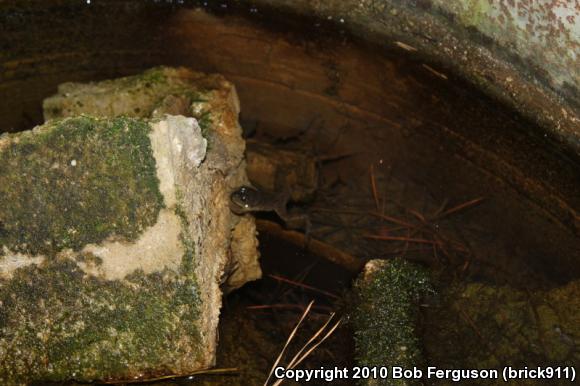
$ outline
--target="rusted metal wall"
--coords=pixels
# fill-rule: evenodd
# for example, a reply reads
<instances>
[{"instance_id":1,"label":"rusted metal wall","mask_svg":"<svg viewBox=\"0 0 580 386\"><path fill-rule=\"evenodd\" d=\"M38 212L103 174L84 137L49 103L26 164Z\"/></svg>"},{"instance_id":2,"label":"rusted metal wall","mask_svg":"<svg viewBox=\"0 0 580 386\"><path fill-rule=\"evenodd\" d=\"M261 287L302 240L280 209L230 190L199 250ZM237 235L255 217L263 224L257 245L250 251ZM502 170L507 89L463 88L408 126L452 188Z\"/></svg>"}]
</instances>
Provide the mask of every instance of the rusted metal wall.
<instances>
[{"instance_id":1,"label":"rusted metal wall","mask_svg":"<svg viewBox=\"0 0 580 386\"><path fill-rule=\"evenodd\" d=\"M537 70L537 76L541 76L550 86L563 92L568 86L571 91L577 89L580 82L580 2L561 0L473 0L453 1L433 0L433 4L442 12L456 17L456 22L466 28L472 27L491 38L500 46L514 53L533 69ZM578 97L571 93L569 97Z\"/></svg>"},{"instance_id":2,"label":"rusted metal wall","mask_svg":"<svg viewBox=\"0 0 580 386\"><path fill-rule=\"evenodd\" d=\"M314 15L341 25L358 35L387 47L397 47L410 52L444 72L451 72L459 74L489 94L507 104L544 128L546 140L554 139L571 148L580 156L580 53L580 2L576 0L326 0L257 0L263 6L276 7L302 14Z\"/></svg>"}]
</instances>

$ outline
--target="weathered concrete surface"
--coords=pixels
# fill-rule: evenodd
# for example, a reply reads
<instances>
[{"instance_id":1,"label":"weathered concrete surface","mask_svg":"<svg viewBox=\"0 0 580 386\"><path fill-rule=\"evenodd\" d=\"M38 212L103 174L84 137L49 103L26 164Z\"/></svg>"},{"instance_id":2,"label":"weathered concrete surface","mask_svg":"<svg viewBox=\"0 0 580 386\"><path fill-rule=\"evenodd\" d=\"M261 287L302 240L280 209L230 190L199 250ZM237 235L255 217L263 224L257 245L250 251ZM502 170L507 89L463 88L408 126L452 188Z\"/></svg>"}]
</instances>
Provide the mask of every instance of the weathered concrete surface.
<instances>
[{"instance_id":1,"label":"weathered concrete surface","mask_svg":"<svg viewBox=\"0 0 580 386\"><path fill-rule=\"evenodd\" d=\"M82 381L145 378L154 376L187 374L214 364L222 293L220 287L230 268L246 273L235 277L234 285L241 285L249 279L248 272L258 276L255 228L253 219L234 216L229 209L229 194L232 188L246 182L243 154L244 146L237 118L239 107L233 86L218 76L206 77L201 74L200 86L205 97L188 102L191 109L203 115L199 124L195 118L162 114L163 107L176 105L151 103L153 112L163 117L148 121L129 117L99 118L85 116L52 120L34 131L0 137L0 200L4 203L0 209L0 378L1 384L17 384L32 381L77 379ZM167 74L192 75L186 70L157 69L153 73L161 83ZM87 94L80 93L79 99L62 98L63 112L71 99L75 104ZM124 79L114 84L121 95ZM76 95L69 86L68 97ZM159 96L164 103L171 97ZM98 95L100 103L108 98Z\"/></svg>"},{"instance_id":2,"label":"weathered concrete surface","mask_svg":"<svg viewBox=\"0 0 580 386\"><path fill-rule=\"evenodd\" d=\"M227 202L230 191L236 187L247 183L244 157L245 144L241 139L241 129L237 119L240 109L238 97L234 86L219 75L208 75L182 68L157 67L135 76L99 82L85 83L65 83L60 85L57 94L45 100L43 106L45 119L74 116L82 114L105 116L155 117L159 118L168 114L190 116L197 119L212 151L208 153L208 166L214 172L228 176L227 187L222 191L210 193L220 203ZM237 288L249 281L259 278L261 273L258 257L255 224L251 216L242 217L234 216L230 225L234 229L231 240L224 239L231 251L228 266L232 271L231 277L226 271L225 278L228 290ZM160 170L169 170L171 165L161 165ZM225 235L230 231L224 228L220 230Z\"/></svg>"},{"instance_id":3,"label":"weathered concrete surface","mask_svg":"<svg viewBox=\"0 0 580 386\"><path fill-rule=\"evenodd\" d=\"M424 0L414 1L392 0L338 0L334 1L284 0L260 0L252 4L285 9L298 14L319 16L322 20L331 20L356 34L387 47L398 47L410 54L431 62L445 69L459 74L482 89L541 125L550 136L573 147L576 153L580 155L580 102L578 98L580 87L580 5L571 2L511 0L482 0L462 1Z\"/></svg>"},{"instance_id":4,"label":"weathered concrete surface","mask_svg":"<svg viewBox=\"0 0 580 386\"><path fill-rule=\"evenodd\" d=\"M162 147L177 148L172 143L152 139L169 132L181 140L187 140L197 131L196 147L182 146L185 153L193 150L197 157L182 157L183 153L175 152L175 172L184 167L194 173L205 156L206 144L193 118L159 123L159 128L151 128L148 123L128 118L106 119L82 117L51 122L32 131L1 138L0 198L3 203L0 215L2 223L0 270L0 301L2 305L0 344L1 361L0 378L2 384L17 384L37 380L81 380L131 378L164 371L179 372L211 365L213 359L211 330L201 323L205 289L199 286L194 268L200 263L200 256L190 241L193 233L186 221L192 200L171 200L166 189L175 190L175 186L162 181L167 177L156 171L155 154L165 152Z\"/></svg>"}]
</instances>

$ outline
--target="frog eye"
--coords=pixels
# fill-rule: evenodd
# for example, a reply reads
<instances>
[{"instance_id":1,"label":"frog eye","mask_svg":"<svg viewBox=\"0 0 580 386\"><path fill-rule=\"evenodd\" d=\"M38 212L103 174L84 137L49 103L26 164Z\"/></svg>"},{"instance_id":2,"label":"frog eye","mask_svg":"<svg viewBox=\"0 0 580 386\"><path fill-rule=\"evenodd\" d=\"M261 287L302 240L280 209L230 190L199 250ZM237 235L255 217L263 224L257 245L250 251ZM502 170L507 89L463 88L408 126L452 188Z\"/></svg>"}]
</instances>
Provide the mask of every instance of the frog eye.
<instances>
[{"instance_id":1,"label":"frog eye","mask_svg":"<svg viewBox=\"0 0 580 386\"><path fill-rule=\"evenodd\" d=\"M246 188L241 188L238 192L237 196L238 196L241 201L246 202L248 199L248 193Z\"/></svg>"},{"instance_id":2,"label":"frog eye","mask_svg":"<svg viewBox=\"0 0 580 386\"><path fill-rule=\"evenodd\" d=\"M241 194L239 197L240 202L244 204L242 205L246 208L250 207L249 206L248 201L248 196L244 194Z\"/></svg>"},{"instance_id":3,"label":"frog eye","mask_svg":"<svg viewBox=\"0 0 580 386\"><path fill-rule=\"evenodd\" d=\"M242 187L232 193L232 200L236 202L239 205L245 207L243 208L248 208L249 206L248 202L249 200L250 189L246 187Z\"/></svg>"}]
</instances>

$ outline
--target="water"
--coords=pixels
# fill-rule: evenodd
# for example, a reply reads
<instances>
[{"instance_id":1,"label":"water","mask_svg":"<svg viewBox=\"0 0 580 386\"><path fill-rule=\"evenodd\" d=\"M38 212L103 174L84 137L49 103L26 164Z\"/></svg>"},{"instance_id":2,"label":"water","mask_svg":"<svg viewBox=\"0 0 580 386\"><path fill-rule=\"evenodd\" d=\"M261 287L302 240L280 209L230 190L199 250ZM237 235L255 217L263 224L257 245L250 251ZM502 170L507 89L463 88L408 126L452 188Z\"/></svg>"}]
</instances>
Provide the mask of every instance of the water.
<instances>
[{"instance_id":1,"label":"water","mask_svg":"<svg viewBox=\"0 0 580 386\"><path fill-rule=\"evenodd\" d=\"M536 293L549 294L578 279L580 252L577 221L572 214L580 207L578 159L546 140L541 130L516 113L498 104L442 67L412 56L403 49L376 47L349 35L336 20L297 19L262 9L215 5L211 14L173 4L123 6L93 2L86 9L60 8L48 29L43 12L23 13L31 28L25 36L17 36L26 48L5 51L15 66L12 75L5 73L0 89L4 101L1 112L3 131L27 129L40 121L40 101L62 81L102 79L132 73L160 64L189 66L197 70L221 73L237 85L242 107L241 122L249 137L281 147L303 150L321 158L344 154L349 156L320 164L320 186L315 200L302 208L310 212L313 223L313 236L341 248L361 260L402 256L430 268L441 296L424 303L420 330L425 338L425 350L435 362L457 364L460 359L444 353L460 341L485 353L487 341L501 341L485 328L485 321L462 303L446 301L443 295L475 285L514 289L508 294L499 291L485 296L512 303L538 300ZM318 306L309 326L310 330L330 311L343 312L344 303L267 277L225 298L218 368L250 362L256 380L263 378L300 313L299 308L250 309L246 307L272 305L303 306L315 298ZM265 273L286 277L341 296L349 287L352 275L301 249L261 235L261 248ZM346 326L309 364L352 362L352 342ZM457 324L458 334L451 336L437 326ZM543 356L532 350L529 359ZM65 16L75 11L74 23ZM177 384L191 384L190 380L178 380ZM390 240L371 239L367 236L379 236ZM227 378L228 385L241 378ZM231 334L239 328L248 333ZM554 332L546 329L546 340Z\"/></svg>"}]
</instances>

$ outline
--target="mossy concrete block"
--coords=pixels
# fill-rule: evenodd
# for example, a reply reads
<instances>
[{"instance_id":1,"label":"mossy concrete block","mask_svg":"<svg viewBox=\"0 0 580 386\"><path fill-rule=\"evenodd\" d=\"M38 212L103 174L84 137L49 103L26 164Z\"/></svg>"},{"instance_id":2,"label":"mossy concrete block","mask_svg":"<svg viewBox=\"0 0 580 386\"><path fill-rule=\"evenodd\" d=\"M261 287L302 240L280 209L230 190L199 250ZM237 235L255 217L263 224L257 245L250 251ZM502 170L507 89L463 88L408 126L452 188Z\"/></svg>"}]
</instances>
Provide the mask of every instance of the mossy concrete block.
<instances>
[{"instance_id":1,"label":"mossy concrete block","mask_svg":"<svg viewBox=\"0 0 580 386\"><path fill-rule=\"evenodd\" d=\"M243 142L237 119L239 109L233 86L214 79L210 109L217 108L207 115L206 130L194 118L168 115L150 121L127 117L99 118L84 116L52 120L30 132L0 136L0 383L9 385L40 381L76 380L81 381L135 379L166 375L182 375L214 364L221 297L220 285L233 255L243 253L257 257L254 233L233 232L242 223L253 232L253 223L232 214L229 209L229 191L244 181Z\"/></svg>"},{"instance_id":2,"label":"mossy concrete block","mask_svg":"<svg viewBox=\"0 0 580 386\"><path fill-rule=\"evenodd\" d=\"M244 157L245 143L241 137L241 128L238 122L238 116L240 109L239 101L235 87L221 75L196 72L182 67L176 68L160 66L150 69L140 74L116 79L87 83L65 83L59 86L57 94L45 100L43 105L45 120L86 114L111 117L120 116L147 118L162 118L167 114L191 117L196 118L209 145L208 160L201 168L207 167L216 173L226 176L226 185L211 193L211 197L221 205L229 199L229 192L241 185L247 185L246 162ZM223 240L230 247L229 273L225 272L223 289L227 291L238 288L247 282L261 277L254 218L249 215L233 217L231 240Z\"/></svg>"},{"instance_id":3,"label":"mossy concrete block","mask_svg":"<svg viewBox=\"0 0 580 386\"><path fill-rule=\"evenodd\" d=\"M395 366L411 369L415 366L423 368L424 363L420 342L416 329L419 297L432 291L427 272L420 267L401 259L389 260L372 260L367 263L362 273L355 283L354 292L356 301L352 315L355 338L356 361L359 366L369 366L388 367L389 371ZM419 384L417 380L394 379L390 375L386 379L365 379L362 385L406 385Z\"/></svg>"}]
</instances>

